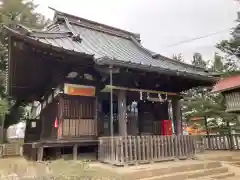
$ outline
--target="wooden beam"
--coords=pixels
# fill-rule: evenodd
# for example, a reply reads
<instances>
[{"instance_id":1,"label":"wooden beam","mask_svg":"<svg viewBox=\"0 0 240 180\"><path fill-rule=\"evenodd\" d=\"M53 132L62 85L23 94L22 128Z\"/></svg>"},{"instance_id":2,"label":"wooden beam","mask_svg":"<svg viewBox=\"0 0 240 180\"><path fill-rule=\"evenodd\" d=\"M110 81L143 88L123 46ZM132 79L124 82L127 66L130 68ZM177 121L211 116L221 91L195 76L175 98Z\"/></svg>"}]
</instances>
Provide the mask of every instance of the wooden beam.
<instances>
[{"instance_id":1,"label":"wooden beam","mask_svg":"<svg viewBox=\"0 0 240 180\"><path fill-rule=\"evenodd\" d=\"M176 93L170 92L158 91L154 90L140 89L130 88L124 87L114 86L106 85L104 89L103 88L103 92L108 92L111 88L117 90L122 90L129 91L140 92L153 93L166 94L171 96L175 96L178 94Z\"/></svg>"}]
</instances>

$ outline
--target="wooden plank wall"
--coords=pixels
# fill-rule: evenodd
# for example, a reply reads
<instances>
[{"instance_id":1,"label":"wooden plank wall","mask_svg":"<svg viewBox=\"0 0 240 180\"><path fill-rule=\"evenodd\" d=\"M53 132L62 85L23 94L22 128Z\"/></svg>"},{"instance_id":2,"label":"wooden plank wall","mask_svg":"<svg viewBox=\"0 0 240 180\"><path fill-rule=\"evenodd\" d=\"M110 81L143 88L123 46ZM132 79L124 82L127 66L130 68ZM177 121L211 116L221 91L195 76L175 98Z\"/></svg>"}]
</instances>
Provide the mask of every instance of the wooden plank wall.
<instances>
[{"instance_id":1,"label":"wooden plank wall","mask_svg":"<svg viewBox=\"0 0 240 180\"><path fill-rule=\"evenodd\" d=\"M67 136L72 137L89 136L97 136L97 122L92 119L64 119L63 122L63 133L62 135L66 137Z\"/></svg>"},{"instance_id":2,"label":"wooden plank wall","mask_svg":"<svg viewBox=\"0 0 240 180\"><path fill-rule=\"evenodd\" d=\"M91 136L97 136L98 132L97 126L96 111L96 98L94 97L66 96L66 95L61 99L60 104L60 123L58 135L60 138L67 137L72 137Z\"/></svg>"}]
</instances>

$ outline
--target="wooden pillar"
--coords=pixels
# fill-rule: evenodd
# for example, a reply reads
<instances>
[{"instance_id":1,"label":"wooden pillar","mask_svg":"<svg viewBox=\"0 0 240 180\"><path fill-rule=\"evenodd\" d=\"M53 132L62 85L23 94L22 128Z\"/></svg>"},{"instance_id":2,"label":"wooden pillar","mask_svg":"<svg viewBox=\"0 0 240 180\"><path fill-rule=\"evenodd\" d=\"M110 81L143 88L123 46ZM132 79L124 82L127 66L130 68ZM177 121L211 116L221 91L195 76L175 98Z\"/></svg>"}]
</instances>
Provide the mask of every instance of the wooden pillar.
<instances>
[{"instance_id":1,"label":"wooden pillar","mask_svg":"<svg viewBox=\"0 0 240 180\"><path fill-rule=\"evenodd\" d=\"M127 110L126 103L126 91L124 90L119 90L118 93L118 121L119 135L122 136L127 136L127 123L126 114Z\"/></svg>"},{"instance_id":2,"label":"wooden pillar","mask_svg":"<svg viewBox=\"0 0 240 180\"><path fill-rule=\"evenodd\" d=\"M37 157L37 161L42 161L43 159L43 157L44 149L41 145L38 149Z\"/></svg>"},{"instance_id":3,"label":"wooden pillar","mask_svg":"<svg viewBox=\"0 0 240 180\"><path fill-rule=\"evenodd\" d=\"M180 98L178 97L174 97L172 100L172 110L173 116L174 130L176 135L178 135L182 134L182 121L181 106Z\"/></svg>"},{"instance_id":4,"label":"wooden pillar","mask_svg":"<svg viewBox=\"0 0 240 180\"><path fill-rule=\"evenodd\" d=\"M61 158L61 154L62 156L61 152L61 148L59 147L57 147L55 152L56 158L57 159Z\"/></svg>"},{"instance_id":5,"label":"wooden pillar","mask_svg":"<svg viewBox=\"0 0 240 180\"><path fill-rule=\"evenodd\" d=\"M73 147L73 160L77 160L78 156L78 145L76 143Z\"/></svg>"}]
</instances>

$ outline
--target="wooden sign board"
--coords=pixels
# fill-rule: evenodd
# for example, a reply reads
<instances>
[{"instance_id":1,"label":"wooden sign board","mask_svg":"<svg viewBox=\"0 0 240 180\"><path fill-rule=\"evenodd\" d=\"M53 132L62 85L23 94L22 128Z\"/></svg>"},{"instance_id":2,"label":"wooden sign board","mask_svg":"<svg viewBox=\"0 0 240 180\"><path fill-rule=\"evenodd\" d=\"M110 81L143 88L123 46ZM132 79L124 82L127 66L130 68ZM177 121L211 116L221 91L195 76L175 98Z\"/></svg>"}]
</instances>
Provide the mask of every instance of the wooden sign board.
<instances>
[{"instance_id":1,"label":"wooden sign board","mask_svg":"<svg viewBox=\"0 0 240 180\"><path fill-rule=\"evenodd\" d=\"M85 96L95 96L95 87L89 86L80 85L72 84L64 84L64 94L72 95Z\"/></svg>"}]
</instances>

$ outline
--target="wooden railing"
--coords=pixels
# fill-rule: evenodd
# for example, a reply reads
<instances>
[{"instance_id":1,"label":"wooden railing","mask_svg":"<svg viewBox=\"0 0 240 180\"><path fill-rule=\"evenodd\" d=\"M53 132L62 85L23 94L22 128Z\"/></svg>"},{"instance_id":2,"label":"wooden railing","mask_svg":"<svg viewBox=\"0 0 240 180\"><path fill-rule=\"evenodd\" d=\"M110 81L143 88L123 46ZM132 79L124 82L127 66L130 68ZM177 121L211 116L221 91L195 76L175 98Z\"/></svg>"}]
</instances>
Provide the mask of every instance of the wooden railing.
<instances>
[{"instance_id":1,"label":"wooden railing","mask_svg":"<svg viewBox=\"0 0 240 180\"><path fill-rule=\"evenodd\" d=\"M229 134L227 135L213 135L197 136L195 137L196 141L196 146L198 150L198 151L209 150L240 150L240 134Z\"/></svg>"},{"instance_id":2,"label":"wooden railing","mask_svg":"<svg viewBox=\"0 0 240 180\"><path fill-rule=\"evenodd\" d=\"M120 136L112 137L103 137L99 138L99 161L115 165L139 164L140 163L157 162L178 159L194 158L195 154L195 140L190 136L186 136L183 135L179 136L130 136L124 137Z\"/></svg>"},{"instance_id":3,"label":"wooden railing","mask_svg":"<svg viewBox=\"0 0 240 180\"><path fill-rule=\"evenodd\" d=\"M10 143L8 144L0 144L0 157L16 156L22 156L22 145L17 143Z\"/></svg>"}]
</instances>

